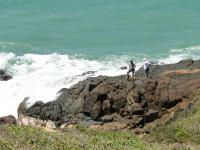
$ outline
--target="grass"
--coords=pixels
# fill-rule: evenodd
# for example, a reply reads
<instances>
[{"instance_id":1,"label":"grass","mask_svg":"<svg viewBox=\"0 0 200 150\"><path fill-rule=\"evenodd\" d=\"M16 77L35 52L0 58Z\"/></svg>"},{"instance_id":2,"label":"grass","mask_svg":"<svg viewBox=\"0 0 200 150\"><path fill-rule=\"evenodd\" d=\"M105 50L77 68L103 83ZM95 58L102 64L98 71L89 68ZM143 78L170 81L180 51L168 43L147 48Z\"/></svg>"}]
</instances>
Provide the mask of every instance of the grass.
<instances>
[{"instance_id":1,"label":"grass","mask_svg":"<svg viewBox=\"0 0 200 150\"><path fill-rule=\"evenodd\" d=\"M0 149L5 150L12 150L12 145L11 147L10 143L6 142L4 139L0 139Z\"/></svg>"},{"instance_id":2,"label":"grass","mask_svg":"<svg viewBox=\"0 0 200 150\"><path fill-rule=\"evenodd\" d=\"M194 93L193 97L196 102L194 106L191 107L193 108L188 108L186 111L181 113L176 121L170 123L170 124L156 128L151 134L146 137L152 141L170 143L188 143L192 145L200 145L200 92L195 92L197 93Z\"/></svg>"},{"instance_id":3,"label":"grass","mask_svg":"<svg viewBox=\"0 0 200 150\"><path fill-rule=\"evenodd\" d=\"M127 149L136 149L140 150L145 149L145 145L143 141L140 140L135 136L129 132L124 131L109 132L97 131L85 129L77 128L79 129L69 129L64 131L60 131L48 132L41 129L34 128L25 126L8 125L4 126L0 126L0 149L7 150L14 149L12 150L18 149L25 150L29 149L56 150L76 150L82 149L86 150L90 149L92 150L97 149L101 150L108 149L114 149L118 150Z\"/></svg>"},{"instance_id":4,"label":"grass","mask_svg":"<svg viewBox=\"0 0 200 150\"><path fill-rule=\"evenodd\" d=\"M194 100L198 101L192 108L180 114L177 120L167 125L156 128L154 131L147 135L139 136L134 135L129 131L110 131L110 132L91 130L87 129L78 127L77 129L66 129L62 131L58 130L52 132L41 129L31 127L15 125L8 125L0 126L0 150L164 150L168 149L175 150L179 150L200 149L200 92L196 92L193 96Z\"/></svg>"},{"instance_id":5,"label":"grass","mask_svg":"<svg viewBox=\"0 0 200 150\"><path fill-rule=\"evenodd\" d=\"M55 131L51 132L36 128L24 126L12 125L8 125L4 126L0 126L0 150L157 150L174 149L172 150L178 149L182 150L183 149L192 149L191 146L189 148L186 144L176 143L158 143L161 141L152 141L150 142L144 138L142 138L133 134L129 131L112 131L108 132L102 131L97 131L86 129L81 128L73 129L66 129L63 131ZM180 133L181 134L177 134L179 139L182 135L182 129ZM199 149L200 147L195 148Z\"/></svg>"}]
</instances>

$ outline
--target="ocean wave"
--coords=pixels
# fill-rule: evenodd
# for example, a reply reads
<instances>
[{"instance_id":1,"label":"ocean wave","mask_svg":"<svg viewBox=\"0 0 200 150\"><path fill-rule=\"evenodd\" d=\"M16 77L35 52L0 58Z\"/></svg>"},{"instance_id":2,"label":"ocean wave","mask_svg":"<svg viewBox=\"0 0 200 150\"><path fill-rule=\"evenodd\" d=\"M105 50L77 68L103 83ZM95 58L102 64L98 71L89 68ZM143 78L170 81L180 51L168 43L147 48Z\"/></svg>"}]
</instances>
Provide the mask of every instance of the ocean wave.
<instances>
[{"instance_id":1,"label":"ocean wave","mask_svg":"<svg viewBox=\"0 0 200 150\"><path fill-rule=\"evenodd\" d=\"M56 93L62 88L67 88L81 80L83 80L90 76L107 75L111 76L123 74L126 72L117 68L125 64L123 61L114 61L107 62L99 61L73 58L67 55L60 55L56 53L46 55L30 54L26 54L22 56L17 56L12 53L0 53L0 63L1 69L7 70L13 77L13 79L6 82L1 81L0 86L0 116L11 114L16 115L17 105L26 97L31 97L31 101L41 100L45 102L52 100L56 97ZM94 73L82 76L83 73L89 71L94 71Z\"/></svg>"},{"instance_id":2,"label":"ocean wave","mask_svg":"<svg viewBox=\"0 0 200 150\"><path fill-rule=\"evenodd\" d=\"M184 59L191 59L196 60L200 59L200 53L199 55L200 50L200 46L191 46L193 47L189 47L180 49L173 49L169 50L169 55L166 57L158 59L158 62L162 64L164 64L162 63L166 64L176 63Z\"/></svg>"},{"instance_id":3,"label":"ocean wave","mask_svg":"<svg viewBox=\"0 0 200 150\"><path fill-rule=\"evenodd\" d=\"M37 100L41 100L45 102L50 101L55 99L58 91L62 88L68 88L78 82L92 76L97 76L101 75L114 76L125 74L127 70L120 70L119 68L122 66L126 66L130 59L134 59L137 65L137 69L142 66L142 58L145 55L141 55L141 57L135 58L128 56L110 56L97 60L89 60L75 57L67 55L63 55L55 53L51 54L44 55L34 54L25 54L21 56L18 56L13 53L6 53L0 52L0 69L4 69L13 76L13 79L5 82L0 80L0 116L11 114L16 116L17 112L17 107L22 100L26 97L31 97L30 102L31 104ZM164 57L153 58L146 56L151 60L155 61L162 64L175 63L183 59L191 58L192 59L200 59L199 51L199 47L188 48L181 50L171 50L169 54ZM86 72L88 71L92 71L88 74ZM85 76L81 74L86 73Z\"/></svg>"}]
</instances>

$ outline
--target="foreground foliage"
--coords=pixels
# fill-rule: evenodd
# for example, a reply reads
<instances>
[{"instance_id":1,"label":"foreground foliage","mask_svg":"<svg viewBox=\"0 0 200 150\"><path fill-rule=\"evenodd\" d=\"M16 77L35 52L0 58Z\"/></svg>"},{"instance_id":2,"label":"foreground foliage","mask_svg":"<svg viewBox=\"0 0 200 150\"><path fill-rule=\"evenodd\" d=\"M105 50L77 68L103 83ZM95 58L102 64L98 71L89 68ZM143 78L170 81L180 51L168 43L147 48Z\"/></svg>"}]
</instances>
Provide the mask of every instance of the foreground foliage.
<instances>
[{"instance_id":1,"label":"foreground foliage","mask_svg":"<svg viewBox=\"0 0 200 150\"><path fill-rule=\"evenodd\" d=\"M194 93L193 98L196 103L193 105L189 106L187 110L185 110L179 114L178 119L177 119L169 124L156 128L153 132L152 130L151 134L146 137L148 139L152 139L148 141L154 142L152 141L154 141L162 143L162 142L169 143L184 143L192 145L200 145L200 95L200 91ZM200 146L199 147L196 149L200 149Z\"/></svg>"},{"instance_id":2,"label":"foreground foliage","mask_svg":"<svg viewBox=\"0 0 200 150\"><path fill-rule=\"evenodd\" d=\"M114 131L110 132L100 131L96 131L82 128L72 129L66 129L62 131L58 130L54 131L45 131L44 129L40 129L31 127L14 125L8 125L0 126L0 150L65 150L91 150L112 150L132 150L136 149L141 150L162 150L171 149L176 150L178 149L183 150L196 149L200 149L200 92L194 93L194 98L197 102L196 104L190 107L186 111L181 113L176 121L172 121L170 124L163 126L157 128L148 135L137 136L130 132L126 131Z\"/></svg>"},{"instance_id":3,"label":"foreground foliage","mask_svg":"<svg viewBox=\"0 0 200 150\"><path fill-rule=\"evenodd\" d=\"M125 131L116 131L110 132L96 131L85 129L80 128L76 129L68 129L64 131L46 131L42 129L32 128L33 127L19 126L9 125L7 126L0 126L0 149L3 150L44 150L85 150L91 149L92 150L106 150L104 149L113 150L150 150L150 149L154 150L159 149L157 150L164 149L198 149L193 146L188 146L184 144L169 144L154 142L147 142L142 138L140 138L129 132ZM178 136L180 135L178 132Z\"/></svg>"},{"instance_id":4,"label":"foreground foliage","mask_svg":"<svg viewBox=\"0 0 200 150\"><path fill-rule=\"evenodd\" d=\"M77 129L71 129L63 131L53 131L51 132L40 129L32 128L33 127L19 126L10 125L8 126L0 126L0 149L45 149L51 150L62 149L66 150L75 149L120 149L118 150L125 149L145 149L144 143L137 138L132 134L128 132L104 132L88 130L79 128Z\"/></svg>"}]
</instances>

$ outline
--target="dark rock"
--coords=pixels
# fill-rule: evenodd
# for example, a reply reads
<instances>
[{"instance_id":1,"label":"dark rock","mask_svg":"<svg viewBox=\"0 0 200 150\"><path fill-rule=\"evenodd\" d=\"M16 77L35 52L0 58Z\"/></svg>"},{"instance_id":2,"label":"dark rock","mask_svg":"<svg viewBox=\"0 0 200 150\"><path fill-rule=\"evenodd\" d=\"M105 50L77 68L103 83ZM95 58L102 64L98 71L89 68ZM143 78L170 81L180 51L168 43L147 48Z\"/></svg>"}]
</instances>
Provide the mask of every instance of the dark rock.
<instances>
[{"instance_id":1,"label":"dark rock","mask_svg":"<svg viewBox=\"0 0 200 150\"><path fill-rule=\"evenodd\" d=\"M102 106L100 101L98 101L93 105L90 115L92 119L97 120L101 115L102 110Z\"/></svg>"},{"instance_id":2,"label":"dark rock","mask_svg":"<svg viewBox=\"0 0 200 150\"><path fill-rule=\"evenodd\" d=\"M11 115L3 117L0 117L0 125L7 124L17 124L17 122L15 117Z\"/></svg>"},{"instance_id":3,"label":"dark rock","mask_svg":"<svg viewBox=\"0 0 200 150\"><path fill-rule=\"evenodd\" d=\"M82 72L82 76L84 76L90 74L94 74L98 71L88 71L83 73Z\"/></svg>"},{"instance_id":4,"label":"dark rock","mask_svg":"<svg viewBox=\"0 0 200 150\"><path fill-rule=\"evenodd\" d=\"M82 105L82 111L83 113L87 113L90 114L93 106L97 100L98 94L97 93L94 93L86 95Z\"/></svg>"},{"instance_id":5,"label":"dark rock","mask_svg":"<svg viewBox=\"0 0 200 150\"><path fill-rule=\"evenodd\" d=\"M104 102L103 100L102 107L102 113L105 114L110 114L110 111L111 105L109 101L110 100L105 100Z\"/></svg>"},{"instance_id":6,"label":"dark rock","mask_svg":"<svg viewBox=\"0 0 200 150\"><path fill-rule=\"evenodd\" d=\"M114 112L118 111L126 106L127 102L125 98L122 98L120 99L116 101L115 100L111 108Z\"/></svg>"},{"instance_id":7,"label":"dark rock","mask_svg":"<svg viewBox=\"0 0 200 150\"><path fill-rule=\"evenodd\" d=\"M140 115L134 115L131 117L132 123L130 124L134 124L132 126L132 128L142 127L144 123L143 121L143 117Z\"/></svg>"},{"instance_id":8,"label":"dark rock","mask_svg":"<svg viewBox=\"0 0 200 150\"><path fill-rule=\"evenodd\" d=\"M102 76L89 78L76 84L69 89L64 88L60 90L58 98L54 101L46 103L38 102L28 108L26 106L26 100L21 103L18 109L18 114L26 115L45 120L49 119L53 121L57 124L80 124L87 127L91 125L97 124L114 122L119 123L125 123L130 128L145 127L145 124L152 122L165 116L172 116L173 112L168 115L165 115L170 111L179 110L183 110L183 108L179 107L179 104L185 103L185 99L191 99L193 93L198 89L200 89L200 61L185 60L176 64L160 65L155 64L151 66L149 78L145 79L143 77L143 71L141 68L136 74L136 79L128 81L126 75L124 75L113 77ZM168 121L165 121L170 119L162 119L162 123Z\"/></svg>"},{"instance_id":9,"label":"dark rock","mask_svg":"<svg viewBox=\"0 0 200 150\"><path fill-rule=\"evenodd\" d=\"M113 118L116 117L112 114L113 115L105 115L99 119L102 121L105 122L109 122L113 121Z\"/></svg>"},{"instance_id":10,"label":"dark rock","mask_svg":"<svg viewBox=\"0 0 200 150\"><path fill-rule=\"evenodd\" d=\"M148 107L148 103L147 100L142 100L140 103L141 107L144 109Z\"/></svg>"},{"instance_id":11,"label":"dark rock","mask_svg":"<svg viewBox=\"0 0 200 150\"><path fill-rule=\"evenodd\" d=\"M150 68L149 75L149 77L152 77L157 76L167 71L167 70L170 71L180 69L189 69L200 68L200 62L198 61L194 61L190 59L185 59L187 60L183 60L175 64L158 65L156 65L152 64ZM143 77L144 73L142 66L136 73L136 77Z\"/></svg>"},{"instance_id":12,"label":"dark rock","mask_svg":"<svg viewBox=\"0 0 200 150\"><path fill-rule=\"evenodd\" d=\"M156 119L158 119L159 115L158 117L159 113L159 112L160 111L151 109L145 114L144 119L144 123L146 123L154 121Z\"/></svg>"},{"instance_id":13,"label":"dark rock","mask_svg":"<svg viewBox=\"0 0 200 150\"><path fill-rule=\"evenodd\" d=\"M0 80L3 81L7 81L13 78L11 77L13 76L8 75L4 70L0 70Z\"/></svg>"},{"instance_id":14,"label":"dark rock","mask_svg":"<svg viewBox=\"0 0 200 150\"><path fill-rule=\"evenodd\" d=\"M177 63L178 64L176 65L182 67L180 66L189 67L190 66L195 62L191 59L185 59L187 60L183 60Z\"/></svg>"},{"instance_id":15,"label":"dark rock","mask_svg":"<svg viewBox=\"0 0 200 150\"><path fill-rule=\"evenodd\" d=\"M18 117L21 115L26 114L26 112L28 108L28 103L29 97L28 97L24 98L24 99L19 105L17 111Z\"/></svg>"},{"instance_id":16,"label":"dark rock","mask_svg":"<svg viewBox=\"0 0 200 150\"><path fill-rule=\"evenodd\" d=\"M128 111L133 115L142 115L144 113L144 109L139 105L141 104L135 103L129 106L128 107Z\"/></svg>"},{"instance_id":17,"label":"dark rock","mask_svg":"<svg viewBox=\"0 0 200 150\"><path fill-rule=\"evenodd\" d=\"M123 70L125 70L129 68L127 66L123 66L118 69Z\"/></svg>"}]
</instances>

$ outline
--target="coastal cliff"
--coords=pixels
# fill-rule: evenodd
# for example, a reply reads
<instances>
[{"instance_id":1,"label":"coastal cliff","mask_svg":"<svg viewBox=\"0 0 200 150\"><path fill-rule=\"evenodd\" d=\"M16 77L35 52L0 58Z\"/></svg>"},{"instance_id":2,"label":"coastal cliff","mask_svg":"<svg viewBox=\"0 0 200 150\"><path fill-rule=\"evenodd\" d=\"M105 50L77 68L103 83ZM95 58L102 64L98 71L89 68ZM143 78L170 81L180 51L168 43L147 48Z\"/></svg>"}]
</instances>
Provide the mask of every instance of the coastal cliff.
<instances>
[{"instance_id":1,"label":"coastal cliff","mask_svg":"<svg viewBox=\"0 0 200 150\"><path fill-rule=\"evenodd\" d=\"M26 117L34 118L38 120L48 120L54 123L56 127L62 127L77 126L109 130L129 129L133 129L137 131L141 129L145 131L149 128L154 128L160 125L163 125L175 118L177 113L183 110L191 108L195 103L195 99L193 99L193 94L200 89L200 61L185 60L175 64L165 65L152 65L150 71L149 78L143 78L143 70L141 69L137 71L135 77L129 80L128 81L125 75L113 77L102 76L89 78L83 81L78 82L77 84L68 89L64 88L60 90L58 98L54 101L46 103L39 101L34 104L29 108L25 107L26 103L26 100L20 104L18 109L19 123L24 124L23 118ZM28 122L27 124L32 124Z\"/></svg>"}]
</instances>

